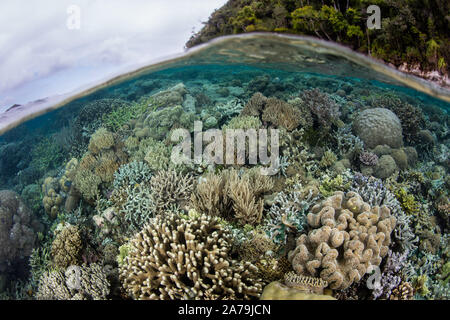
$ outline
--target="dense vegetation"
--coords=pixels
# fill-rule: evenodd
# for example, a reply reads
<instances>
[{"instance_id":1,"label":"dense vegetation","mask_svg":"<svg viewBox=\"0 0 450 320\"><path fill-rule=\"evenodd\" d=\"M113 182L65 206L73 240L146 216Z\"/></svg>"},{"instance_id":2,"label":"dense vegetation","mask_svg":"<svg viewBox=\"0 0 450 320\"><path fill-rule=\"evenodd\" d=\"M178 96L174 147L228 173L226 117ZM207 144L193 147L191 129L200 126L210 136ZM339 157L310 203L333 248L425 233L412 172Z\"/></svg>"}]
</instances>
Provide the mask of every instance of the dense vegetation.
<instances>
[{"instance_id":1,"label":"dense vegetation","mask_svg":"<svg viewBox=\"0 0 450 320\"><path fill-rule=\"evenodd\" d=\"M437 70L442 74L449 74L450 48L450 2L445 0L261 0L229 0L224 6L214 12L202 30L193 36L185 46L190 47L207 41L218 36L257 31L265 31L309 35L323 39L335 41L348 46L358 51L383 60L398 67L405 61L409 67L418 67L423 71ZM371 15L366 12L368 5L378 5L381 9L382 27L378 30L369 30L366 26L367 18Z\"/></svg>"}]
</instances>

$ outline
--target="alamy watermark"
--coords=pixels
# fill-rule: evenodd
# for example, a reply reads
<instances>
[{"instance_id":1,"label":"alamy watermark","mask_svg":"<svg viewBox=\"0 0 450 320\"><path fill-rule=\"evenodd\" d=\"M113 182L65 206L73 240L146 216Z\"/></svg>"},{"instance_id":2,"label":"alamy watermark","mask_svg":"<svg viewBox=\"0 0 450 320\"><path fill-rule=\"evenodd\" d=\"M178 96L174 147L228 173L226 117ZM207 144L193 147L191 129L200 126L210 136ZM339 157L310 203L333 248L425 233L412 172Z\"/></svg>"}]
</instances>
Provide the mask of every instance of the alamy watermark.
<instances>
[{"instance_id":1,"label":"alamy watermark","mask_svg":"<svg viewBox=\"0 0 450 320\"><path fill-rule=\"evenodd\" d=\"M366 12L371 15L368 17L367 22L367 28L371 30L374 29L381 29L381 10L379 6L375 5L370 5L369 7L368 5Z\"/></svg>"},{"instance_id":2,"label":"alamy watermark","mask_svg":"<svg viewBox=\"0 0 450 320\"><path fill-rule=\"evenodd\" d=\"M279 151L279 129L227 129L224 131L217 129L210 129L203 132L203 125L201 121L194 121L194 128L193 141L189 130L180 128L173 131L171 137L172 142L179 143L172 149L171 160L175 165L188 164L204 164L237 165L243 165L247 163L251 165L259 164L265 166L261 168L261 174L266 175L274 175L278 173L280 164ZM192 144L193 146L193 155L192 152Z\"/></svg>"}]
</instances>

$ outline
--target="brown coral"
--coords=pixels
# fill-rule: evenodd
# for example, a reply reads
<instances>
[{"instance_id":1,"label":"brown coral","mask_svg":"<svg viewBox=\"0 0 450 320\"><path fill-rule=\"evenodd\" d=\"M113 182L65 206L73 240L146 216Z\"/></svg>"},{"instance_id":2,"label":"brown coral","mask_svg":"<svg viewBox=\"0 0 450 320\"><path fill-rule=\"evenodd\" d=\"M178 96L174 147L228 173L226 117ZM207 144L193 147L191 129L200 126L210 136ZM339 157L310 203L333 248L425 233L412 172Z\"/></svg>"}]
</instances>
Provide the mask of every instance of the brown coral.
<instances>
[{"instance_id":1,"label":"brown coral","mask_svg":"<svg viewBox=\"0 0 450 320\"><path fill-rule=\"evenodd\" d=\"M391 239L390 235L396 224L396 219L391 214L389 209L385 206L372 208L362 200L361 196L354 192L345 193L338 191L334 195L315 205L307 216L308 225L313 229L307 234L301 235L297 240L297 248L289 253L289 259L292 263L295 271L301 275L318 276L329 283L331 289L345 289L362 278L370 266L379 266L382 259L387 253Z\"/></svg>"},{"instance_id":2,"label":"brown coral","mask_svg":"<svg viewBox=\"0 0 450 320\"><path fill-rule=\"evenodd\" d=\"M253 278L257 271L256 267L249 263L239 263L230 259L231 245L231 235L221 227L216 218L203 215L191 220L184 220L173 214L165 216L158 216L130 241L128 254L120 268L120 278L128 295L135 299L247 299L251 297L258 297L262 289L261 283Z\"/></svg>"},{"instance_id":3,"label":"brown coral","mask_svg":"<svg viewBox=\"0 0 450 320\"><path fill-rule=\"evenodd\" d=\"M412 300L414 295L414 290L412 286L407 282L402 281L402 282L398 287L394 289L389 297L389 300Z\"/></svg>"},{"instance_id":4,"label":"brown coral","mask_svg":"<svg viewBox=\"0 0 450 320\"><path fill-rule=\"evenodd\" d=\"M78 165L72 174L74 177L74 186L86 200L91 201L99 194L101 183L111 183L114 179L114 173L119 167L123 163L127 162L128 156L124 150L124 144L112 133L103 128L101 128L94 133L91 138L89 147L89 151L84 154Z\"/></svg>"},{"instance_id":5,"label":"brown coral","mask_svg":"<svg viewBox=\"0 0 450 320\"><path fill-rule=\"evenodd\" d=\"M161 212L174 206L175 205L182 208L185 206L189 199L194 188L194 179L190 174L184 175L172 169L173 170L161 170L150 179L150 186L152 193L152 199L155 206L155 212Z\"/></svg>"},{"instance_id":6,"label":"brown coral","mask_svg":"<svg viewBox=\"0 0 450 320\"><path fill-rule=\"evenodd\" d=\"M261 175L257 170L249 170L240 176L237 170L224 170L218 175L209 175L202 181L199 184L191 199L194 208L201 212L213 215L219 215L227 219L236 220L243 224L257 224L261 221L264 201L262 195L273 188L273 182L270 177Z\"/></svg>"},{"instance_id":7,"label":"brown coral","mask_svg":"<svg viewBox=\"0 0 450 320\"><path fill-rule=\"evenodd\" d=\"M242 116L255 116L259 117L264 109L268 99L262 94L258 92L251 97L251 98L242 110L240 114Z\"/></svg>"},{"instance_id":8,"label":"brown coral","mask_svg":"<svg viewBox=\"0 0 450 320\"><path fill-rule=\"evenodd\" d=\"M267 101L266 106L263 112L262 117L263 121L269 122L279 127L283 127L290 131L294 129L299 126L300 122L301 114L300 110L296 109L288 103L278 99L274 98L269 98Z\"/></svg>"},{"instance_id":9,"label":"brown coral","mask_svg":"<svg viewBox=\"0 0 450 320\"><path fill-rule=\"evenodd\" d=\"M61 230L57 235L55 239L52 244L51 253L54 265L58 267L64 268L68 267L72 265L76 265L80 260L81 253L82 247L82 242L79 230L77 226L68 225Z\"/></svg>"}]
</instances>

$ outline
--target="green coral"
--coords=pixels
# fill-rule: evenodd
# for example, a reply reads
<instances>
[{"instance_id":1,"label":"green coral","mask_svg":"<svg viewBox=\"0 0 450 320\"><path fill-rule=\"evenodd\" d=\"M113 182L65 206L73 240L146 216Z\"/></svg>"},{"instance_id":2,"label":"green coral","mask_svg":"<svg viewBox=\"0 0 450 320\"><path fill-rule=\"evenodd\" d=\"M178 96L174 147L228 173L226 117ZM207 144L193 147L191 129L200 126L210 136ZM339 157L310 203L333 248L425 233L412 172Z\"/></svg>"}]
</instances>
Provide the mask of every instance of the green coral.
<instances>
[{"instance_id":1,"label":"green coral","mask_svg":"<svg viewBox=\"0 0 450 320\"><path fill-rule=\"evenodd\" d=\"M333 195L335 191L343 191L345 192L350 189L351 183L350 181L345 181L344 176L343 176L339 174L334 178L329 177L325 177L321 182L319 186L319 190L322 194L323 196L327 197Z\"/></svg>"},{"instance_id":2,"label":"green coral","mask_svg":"<svg viewBox=\"0 0 450 320\"><path fill-rule=\"evenodd\" d=\"M416 215L419 213L419 209L420 207L418 203L415 199L413 195L408 193L405 188L400 188L393 191L393 192L400 204L404 212L409 215Z\"/></svg>"}]
</instances>

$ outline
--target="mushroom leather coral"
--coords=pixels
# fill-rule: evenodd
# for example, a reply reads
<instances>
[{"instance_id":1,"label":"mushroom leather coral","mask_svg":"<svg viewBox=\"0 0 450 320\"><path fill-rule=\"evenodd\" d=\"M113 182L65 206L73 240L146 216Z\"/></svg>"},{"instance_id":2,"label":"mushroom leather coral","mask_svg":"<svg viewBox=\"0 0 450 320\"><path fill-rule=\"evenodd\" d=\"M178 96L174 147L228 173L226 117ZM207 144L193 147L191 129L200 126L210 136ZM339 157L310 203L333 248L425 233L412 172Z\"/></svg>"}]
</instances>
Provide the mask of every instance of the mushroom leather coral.
<instances>
[{"instance_id":1,"label":"mushroom leather coral","mask_svg":"<svg viewBox=\"0 0 450 320\"><path fill-rule=\"evenodd\" d=\"M383 257L387 254L391 239L390 235L396 225L396 219L391 214L390 209L385 206L373 207L363 201L360 195L354 192L345 193L338 191L321 203L314 206L306 218L311 229L308 234L301 235L297 240L295 249L288 254L294 269L298 274L319 277L328 283L331 289L346 289L353 283L359 281L368 270L370 266L379 266Z\"/></svg>"}]
</instances>

